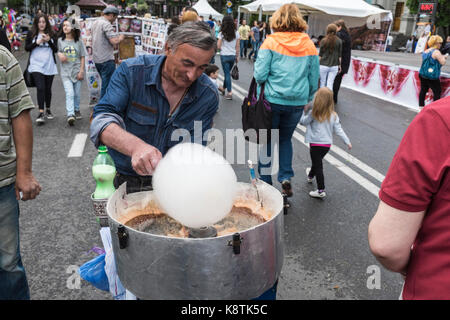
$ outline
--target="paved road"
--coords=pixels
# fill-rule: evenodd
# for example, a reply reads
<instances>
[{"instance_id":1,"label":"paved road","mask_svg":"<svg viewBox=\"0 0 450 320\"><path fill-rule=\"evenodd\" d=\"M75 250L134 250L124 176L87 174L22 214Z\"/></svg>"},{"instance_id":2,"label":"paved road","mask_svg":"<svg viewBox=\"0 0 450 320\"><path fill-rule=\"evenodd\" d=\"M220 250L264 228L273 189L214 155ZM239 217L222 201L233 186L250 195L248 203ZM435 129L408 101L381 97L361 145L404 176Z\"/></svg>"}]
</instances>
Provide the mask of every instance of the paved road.
<instances>
[{"instance_id":1,"label":"paved road","mask_svg":"<svg viewBox=\"0 0 450 320\"><path fill-rule=\"evenodd\" d=\"M344 129L352 141L353 146L352 155L331 153L334 159L324 164L328 197L324 200L311 199L307 194L313 187L305 182L305 170L310 164L308 148L300 142L303 131L299 128L294 139L294 168L296 175L293 180L294 195L290 212L285 218L285 259L278 292L278 299L397 299L401 288L401 277L381 268L380 289L367 289L370 266L380 266L369 251L367 240L367 226L377 207L378 199L367 186L379 187L381 182L365 172L368 166L384 176L404 132L416 113L402 107L348 90L342 89L337 107ZM53 98L52 108L56 118L39 127L33 124L34 136L33 170L43 189L37 200L21 203L21 248L30 286L32 299L111 299L110 294L99 290L82 281L80 289L69 289L67 285L73 277L72 270L95 256L89 249L102 246L99 232L99 227L92 214L90 196L95 186L90 167L97 152L91 142L87 141L81 157L67 158L69 151L76 134L89 134L87 90L83 85L81 113L85 117L72 128L66 124L64 91L58 75L53 83ZM220 109L215 118L215 127L221 130L240 127L240 109L239 88L235 87L235 98L230 101L221 99ZM252 73L252 65L248 60L239 64L241 79L233 83L247 91ZM248 181L248 170L242 165L234 165L239 181ZM343 142L336 140L336 146L346 151ZM26 55L19 59L23 68L26 63ZM36 101L35 89L31 89L32 98ZM353 165L364 162L367 167ZM33 121L38 111L34 110ZM363 179L355 178L359 174Z\"/></svg>"}]
</instances>

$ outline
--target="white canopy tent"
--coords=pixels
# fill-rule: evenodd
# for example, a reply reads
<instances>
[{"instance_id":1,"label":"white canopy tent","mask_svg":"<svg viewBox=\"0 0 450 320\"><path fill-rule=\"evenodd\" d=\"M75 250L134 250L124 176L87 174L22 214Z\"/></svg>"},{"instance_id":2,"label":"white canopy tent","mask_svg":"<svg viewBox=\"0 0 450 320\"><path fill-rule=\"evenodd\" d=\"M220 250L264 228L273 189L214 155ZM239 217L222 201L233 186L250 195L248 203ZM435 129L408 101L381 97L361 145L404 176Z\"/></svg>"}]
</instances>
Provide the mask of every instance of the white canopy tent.
<instances>
[{"instance_id":1,"label":"white canopy tent","mask_svg":"<svg viewBox=\"0 0 450 320\"><path fill-rule=\"evenodd\" d=\"M223 15L218 12L213 8L211 7L207 1L208 0L200 0L192 7L198 12L199 16L204 16L205 21L209 18L210 14L214 19L218 19L222 21Z\"/></svg>"},{"instance_id":2,"label":"white canopy tent","mask_svg":"<svg viewBox=\"0 0 450 320\"><path fill-rule=\"evenodd\" d=\"M392 13L388 10L384 10L369 4L362 0L270 0L257 0L249 4L238 7L239 12L259 14L261 20L263 14L271 14L280 8L283 4L293 3L297 4L302 13L308 16L308 33L311 35L317 35L324 34L326 26L333 21L343 18L345 20L348 27L352 27L359 26L367 22L367 26L377 27L378 22L392 20Z\"/></svg>"}]
</instances>

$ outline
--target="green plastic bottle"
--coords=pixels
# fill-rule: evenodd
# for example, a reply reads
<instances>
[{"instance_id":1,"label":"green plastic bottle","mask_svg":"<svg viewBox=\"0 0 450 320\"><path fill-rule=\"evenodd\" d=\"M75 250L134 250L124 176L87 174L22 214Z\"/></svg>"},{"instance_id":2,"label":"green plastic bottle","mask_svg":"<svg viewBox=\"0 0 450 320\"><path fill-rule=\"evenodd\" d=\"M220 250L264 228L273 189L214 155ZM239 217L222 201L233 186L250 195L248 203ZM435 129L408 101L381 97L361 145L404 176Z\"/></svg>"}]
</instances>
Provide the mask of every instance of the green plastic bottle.
<instances>
[{"instance_id":1,"label":"green plastic bottle","mask_svg":"<svg viewBox=\"0 0 450 320\"><path fill-rule=\"evenodd\" d=\"M116 172L114 161L108 153L106 146L101 145L98 150L98 154L95 159L93 163L92 172L93 176L96 181L96 188L92 198L96 199L104 199L108 198L115 192L115 188L113 183Z\"/></svg>"}]
</instances>

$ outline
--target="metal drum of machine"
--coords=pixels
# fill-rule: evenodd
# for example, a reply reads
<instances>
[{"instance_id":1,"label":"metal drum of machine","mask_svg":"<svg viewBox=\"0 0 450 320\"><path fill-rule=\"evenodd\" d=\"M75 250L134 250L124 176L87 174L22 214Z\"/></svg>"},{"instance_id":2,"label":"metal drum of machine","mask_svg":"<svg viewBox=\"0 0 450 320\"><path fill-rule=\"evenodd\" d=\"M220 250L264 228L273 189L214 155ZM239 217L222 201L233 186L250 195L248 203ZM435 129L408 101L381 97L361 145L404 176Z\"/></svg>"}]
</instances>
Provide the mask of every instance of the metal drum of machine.
<instances>
[{"instance_id":1,"label":"metal drum of machine","mask_svg":"<svg viewBox=\"0 0 450 320\"><path fill-rule=\"evenodd\" d=\"M151 191L127 194L125 184L121 185L108 201L107 211L112 240L112 244L118 275L124 287L141 299L249 299L256 298L273 286L281 272L284 254L283 239L283 200L279 190L263 182L256 191L252 184L238 183L239 191L230 214L215 225L213 234L203 234L204 230L186 228L160 211Z\"/></svg>"}]
</instances>

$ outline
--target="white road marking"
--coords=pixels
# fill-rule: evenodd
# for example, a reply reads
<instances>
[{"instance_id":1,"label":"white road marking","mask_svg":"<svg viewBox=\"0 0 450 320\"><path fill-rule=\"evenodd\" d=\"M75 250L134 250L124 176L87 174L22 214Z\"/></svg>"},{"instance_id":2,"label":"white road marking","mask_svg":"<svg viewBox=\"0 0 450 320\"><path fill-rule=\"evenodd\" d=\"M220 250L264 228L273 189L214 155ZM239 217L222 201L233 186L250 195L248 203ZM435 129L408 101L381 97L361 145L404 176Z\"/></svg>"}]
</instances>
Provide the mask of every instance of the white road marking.
<instances>
[{"instance_id":1,"label":"white road marking","mask_svg":"<svg viewBox=\"0 0 450 320\"><path fill-rule=\"evenodd\" d=\"M334 166L371 193L378 198L380 188L346 165L330 154L327 154L324 159ZM381 183L384 180L385 176L350 154L338 147L333 145L330 151L347 160L360 169ZM244 95L238 93L235 91L242 92L247 96L247 91L236 84L232 84L234 90L233 94L239 98L244 100ZM300 142L309 148L308 144L304 142L304 136L299 133L300 132L295 131L293 137ZM301 131L306 132L306 127L299 125L297 126ZM223 76L219 75L220 80L223 81Z\"/></svg>"},{"instance_id":2,"label":"white road marking","mask_svg":"<svg viewBox=\"0 0 450 320\"><path fill-rule=\"evenodd\" d=\"M335 153L348 161L377 180L381 182L383 182L385 176L380 173L366 164L342 149L335 145L332 145L331 150ZM306 127L302 126L300 124L296 126L302 131L306 133Z\"/></svg>"},{"instance_id":3,"label":"white road marking","mask_svg":"<svg viewBox=\"0 0 450 320\"><path fill-rule=\"evenodd\" d=\"M324 158L326 160L335 167L356 182L375 196L378 197L378 195L380 188L375 185L371 182L353 170L331 155L327 154ZM304 138L301 134L294 130L294 138L296 139L306 146L309 147L307 143L304 142Z\"/></svg>"},{"instance_id":4,"label":"white road marking","mask_svg":"<svg viewBox=\"0 0 450 320\"><path fill-rule=\"evenodd\" d=\"M83 133L79 133L81 134L76 134L76 135L73 142L69 152L68 155L69 159L71 157L81 157L83 154L84 149L87 137L87 134Z\"/></svg>"}]
</instances>

